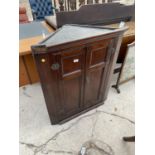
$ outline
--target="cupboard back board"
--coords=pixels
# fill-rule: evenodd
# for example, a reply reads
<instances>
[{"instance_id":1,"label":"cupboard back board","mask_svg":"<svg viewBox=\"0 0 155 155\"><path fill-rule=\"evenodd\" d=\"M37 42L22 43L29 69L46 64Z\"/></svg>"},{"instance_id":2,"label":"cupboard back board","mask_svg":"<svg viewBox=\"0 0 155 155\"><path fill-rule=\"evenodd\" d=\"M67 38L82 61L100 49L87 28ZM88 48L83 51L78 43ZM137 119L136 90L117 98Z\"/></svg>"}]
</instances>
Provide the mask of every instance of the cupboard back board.
<instances>
[{"instance_id":1,"label":"cupboard back board","mask_svg":"<svg viewBox=\"0 0 155 155\"><path fill-rule=\"evenodd\" d=\"M47 21L52 27L57 28L58 28L64 25L65 24L84 24L97 25L102 24L106 25L107 24L118 23L122 21L129 21L133 19L134 19L135 9L135 4L130 5L126 5L118 3L106 3L102 4L94 4L84 5L79 8L79 10L75 11L64 11L56 12L56 20L53 19L53 17L47 17L46 19Z\"/></svg>"},{"instance_id":2,"label":"cupboard back board","mask_svg":"<svg viewBox=\"0 0 155 155\"><path fill-rule=\"evenodd\" d=\"M32 46L32 49L38 71L40 78L43 91L48 111L50 118L52 124L62 123L78 115L103 103L106 98L109 87L109 83L113 68L113 65L116 60L120 46L123 33L128 28L124 28L118 29L92 26L70 25L65 25L47 38L38 44L39 45Z\"/></svg>"}]
</instances>

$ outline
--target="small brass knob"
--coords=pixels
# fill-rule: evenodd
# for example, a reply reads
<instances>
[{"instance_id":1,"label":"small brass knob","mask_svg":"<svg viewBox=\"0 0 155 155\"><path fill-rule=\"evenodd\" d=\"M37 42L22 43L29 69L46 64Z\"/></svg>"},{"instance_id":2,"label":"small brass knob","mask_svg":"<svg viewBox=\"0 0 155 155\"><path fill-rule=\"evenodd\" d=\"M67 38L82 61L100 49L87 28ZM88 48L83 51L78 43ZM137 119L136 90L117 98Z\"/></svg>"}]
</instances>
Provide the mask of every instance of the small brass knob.
<instances>
[{"instance_id":1,"label":"small brass knob","mask_svg":"<svg viewBox=\"0 0 155 155\"><path fill-rule=\"evenodd\" d=\"M41 60L42 63L46 62L46 61L43 57Z\"/></svg>"}]
</instances>

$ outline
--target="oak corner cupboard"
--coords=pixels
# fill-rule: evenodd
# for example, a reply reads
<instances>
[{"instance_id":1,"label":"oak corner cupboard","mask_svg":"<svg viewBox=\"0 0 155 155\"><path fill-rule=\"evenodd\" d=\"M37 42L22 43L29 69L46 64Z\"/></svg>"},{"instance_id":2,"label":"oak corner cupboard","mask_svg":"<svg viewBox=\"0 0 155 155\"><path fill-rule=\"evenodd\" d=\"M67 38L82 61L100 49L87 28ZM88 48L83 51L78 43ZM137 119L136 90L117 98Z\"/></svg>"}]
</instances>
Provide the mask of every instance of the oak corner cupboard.
<instances>
[{"instance_id":1,"label":"oak corner cupboard","mask_svg":"<svg viewBox=\"0 0 155 155\"><path fill-rule=\"evenodd\" d=\"M120 28L118 29L105 27L85 25L75 25L71 24L69 25L65 25L52 34L37 45L32 46L33 55L35 60L41 83L42 88L47 108L50 118L52 124L62 123L104 103L107 97L108 92L110 85L110 81L113 71L113 67L116 61L121 43L123 34L128 28Z\"/></svg>"}]
</instances>

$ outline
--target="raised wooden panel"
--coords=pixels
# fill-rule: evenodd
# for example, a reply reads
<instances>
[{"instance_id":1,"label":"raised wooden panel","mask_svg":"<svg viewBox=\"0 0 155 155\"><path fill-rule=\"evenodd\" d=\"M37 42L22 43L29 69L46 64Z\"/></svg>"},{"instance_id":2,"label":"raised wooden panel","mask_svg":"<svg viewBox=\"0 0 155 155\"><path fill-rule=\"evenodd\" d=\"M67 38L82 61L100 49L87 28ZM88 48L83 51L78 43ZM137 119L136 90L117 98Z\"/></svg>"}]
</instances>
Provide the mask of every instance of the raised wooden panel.
<instances>
[{"instance_id":1,"label":"raised wooden panel","mask_svg":"<svg viewBox=\"0 0 155 155\"><path fill-rule=\"evenodd\" d=\"M104 39L106 40L102 40L94 43L90 45L90 50L97 50L98 49L107 47L109 42L109 39Z\"/></svg>"},{"instance_id":2,"label":"raised wooden panel","mask_svg":"<svg viewBox=\"0 0 155 155\"><path fill-rule=\"evenodd\" d=\"M76 55L72 56L63 58L62 62L63 66L63 74L69 73L75 71L82 69L81 68L81 55Z\"/></svg>"},{"instance_id":3,"label":"raised wooden panel","mask_svg":"<svg viewBox=\"0 0 155 155\"><path fill-rule=\"evenodd\" d=\"M91 65L94 65L105 61L106 55L106 53L107 49L105 48L102 48L92 51L91 58Z\"/></svg>"},{"instance_id":4,"label":"raised wooden panel","mask_svg":"<svg viewBox=\"0 0 155 155\"><path fill-rule=\"evenodd\" d=\"M100 86L102 78L103 69L101 68L102 69L98 69L91 72L91 70L87 75L86 79L85 94L85 107L88 107L97 103L99 100Z\"/></svg>"},{"instance_id":5,"label":"raised wooden panel","mask_svg":"<svg viewBox=\"0 0 155 155\"><path fill-rule=\"evenodd\" d=\"M81 77L79 77L69 80L65 80L63 81L64 93L65 108L65 112L69 112L70 113L76 111L80 108L80 101L81 85Z\"/></svg>"}]
</instances>

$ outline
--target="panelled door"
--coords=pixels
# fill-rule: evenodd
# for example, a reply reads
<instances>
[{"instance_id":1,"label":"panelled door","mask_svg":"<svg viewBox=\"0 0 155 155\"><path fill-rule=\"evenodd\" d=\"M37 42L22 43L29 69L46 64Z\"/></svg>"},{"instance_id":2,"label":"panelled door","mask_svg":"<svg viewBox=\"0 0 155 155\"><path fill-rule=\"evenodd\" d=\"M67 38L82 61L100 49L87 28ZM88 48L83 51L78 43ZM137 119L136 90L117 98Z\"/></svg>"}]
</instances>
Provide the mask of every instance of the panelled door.
<instances>
[{"instance_id":1,"label":"panelled door","mask_svg":"<svg viewBox=\"0 0 155 155\"><path fill-rule=\"evenodd\" d=\"M111 39L107 39L105 40L99 41L88 46L86 56L86 68L85 83L84 98L84 102L85 108L92 106L102 101L103 97L103 94L102 94L104 87L104 81L108 67L108 62L110 58L112 46L112 41Z\"/></svg>"},{"instance_id":2,"label":"panelled door","mask_svg":"<svg viewBox=\"0 0 155 155\"><path fill-rule=\"evenodd\" d=\"M62 108L63 111L61 115L62 119L66 118L80 111L81 107L82 107L83 93L84 87L83 89L84 83L84 74L85 56L85 52L84 48L80 47L82 48L74 48L64 51L60 51L62 52L58 55L57 56L57 61L58 61L60 65L58 77L58 82L60 94L61 103L63 110Z\"/></svg>"},{"instance_id":3,"label":"panelled door","mask_svg":"<svg viewBox=\"0 0 155 155\"><path fill-rule=\"evenodd\" d=\"M57 78L55 81L57 81L57 89L59 96L58 100L59 106L59 117L60 121L71 116L75 114L102 101L103 97L104 83L104 79L106 78L106 74L108 67L108 63L110 58L111 52L111 46L112 44L111 39L106 39L108 40L104 40L96 42L87 46L82 47L78 48L73 48L65 51L61 51L53 55L54 60L52 61L51 68L53 71L56 70Z\"/></svg>"}]
</instances>

